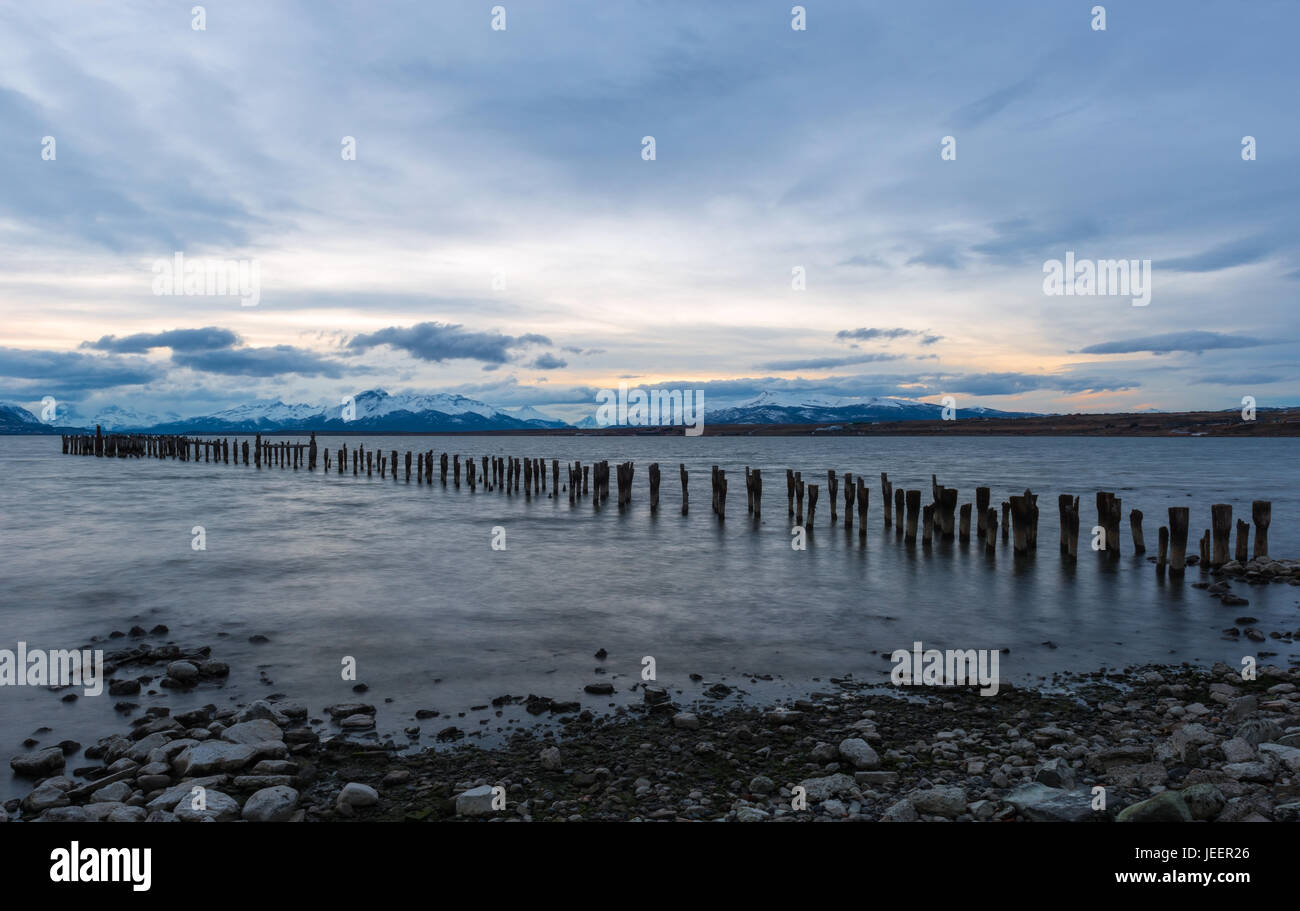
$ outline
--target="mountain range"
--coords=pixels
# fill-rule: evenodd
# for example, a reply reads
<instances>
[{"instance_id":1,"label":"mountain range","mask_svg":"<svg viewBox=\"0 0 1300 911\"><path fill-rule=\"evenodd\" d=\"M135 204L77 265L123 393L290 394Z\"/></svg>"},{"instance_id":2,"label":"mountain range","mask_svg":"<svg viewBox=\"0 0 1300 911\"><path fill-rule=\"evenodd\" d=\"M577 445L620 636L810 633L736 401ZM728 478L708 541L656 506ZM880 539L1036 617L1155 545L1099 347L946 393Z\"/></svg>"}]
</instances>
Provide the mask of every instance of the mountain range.
<instances>
[{"instance_id":1,"label":"mountain range","mask_svg":"<svg viewBox=\"0 0 1300 911\"><path fill-rule=\"evenodd\" d=\"M456 432L598 428L594 413L573 424L554 418L531 406L503 408L453 393L391 393L375 388L333 405L287 404L277 400L255 401L201 416L184 418L172 413L153 415L111 404L86 417L74 409L60 413L55 424L39 421L30 411L18 405L0 404L0 433L48 433L101 427L106 431L136 431L158 433L268 433L285 431ZM764 393L749 401L705 410L705 424L812 424L941 419L944 406L909 399L878 397L866 399L824 398ZM962 408L958 416L1023 417L1031 414L980 408Z\"/></svg>"}]
</instances>

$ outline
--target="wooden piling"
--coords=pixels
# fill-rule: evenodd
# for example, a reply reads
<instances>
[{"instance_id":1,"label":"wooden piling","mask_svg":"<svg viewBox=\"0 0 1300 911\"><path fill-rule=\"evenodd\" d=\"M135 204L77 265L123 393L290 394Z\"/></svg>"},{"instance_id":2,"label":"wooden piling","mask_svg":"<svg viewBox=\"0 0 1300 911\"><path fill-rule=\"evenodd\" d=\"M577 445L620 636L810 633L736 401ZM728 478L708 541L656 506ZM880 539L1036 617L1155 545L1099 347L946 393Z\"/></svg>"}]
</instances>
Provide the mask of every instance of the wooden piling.
<instances>
[{"instance_id":1,"label":"wooden piling","mask_svg":"<svg viewBox=\"0 0 1300 911\"><path fill-rule=\"evenodd\" d=\"M844 478L844 496L845 500L844 505L844 527L846 532L851 531L853 524L853 515L854 503L856 496L856 488L851 473L845 471Z\"/></svg>"},{"instance_id":2,"label":"wooden piling","mask_svg":"<svg viewBox=\"0 0 1300 911\"><path fill-rule=\"evenodd\" d=\"M805 524L806 529L813 530L815 519L815 510L818 499L819 487L815 484L811 484L807 486L808 494L808 505L807 520Z\"/></svg>"},{"instance_id":3,"label":"wooden piling","mask_svg":"<svg viewBox=\"0 0 1300 911\"><path fill-rule=\"evenodd\" d=\"M989 508L991 492L990 487L976 487L975 511L977 523L977 536L982 539L986 535L987 516Z\"/></svg>"},{"instance_id":4,"label":"wooden piling","mask_svg":"<svg viewBox=\"0 0 1300 911\"><path fill-rule=\"evenodd\" d=\"M1271 519L1271 501L1252 501L1252 520L1255 528L1253 558L1257 559L1268 555L1268 530Z\"/></svg>"},{"instance_id":5,"label":"wooden piling","mask_svg":"<svg viewBox=\"0 0 1300 911\"><path fill-rule=\"evenodd\" d=\"M682 492L681 501L682 505L681 512L684 515L688 514L689 502L688 479L688 472L683 462L679 464L679 469ZM584 477L584 491L585 489L585 475Z\"/></svg>"},{"instance_id":6,"label":"wooden piling","mask_svg":"<svg viewBox=\"0 0 1300 911\"><path fill-rule=\"evenodd\" d=\"M830 509L830 522L833 526L837 520L838 477L833 469L828 469L827 474L828 479L827 484Z\"/></svg>"},{"instance_id":7,"label":"wooden piling","mask_svg":"<svg viewBox=\"0 0 1300 911\"><path fill-rule=\"evenodd\" d=\"M894 525L896 537L903 536L905 528L904 512L906 492L903 488L892 489L894 502ZM887 499L883 507L888 512L890 505Z\"/></svg>"},{"instance_id":8,"label":"wooden piling","mask_svg":"<svg viewBox=\"0 0 1300 911\"><path fill-rule=\"evenodd\" d=\"M650 492L650 509L652 514L657 513L658 509L659 501L660 469L658 463L651 463L648 469Z\"/></svg>"},{"instance_id":9,"label":"wooden piling","mask_svg":"<svg viewBox=\"0 0 1300 911\"><path fill-rule=\"evenodd\" d=\"M788 515L795 515L795 479L793 469L786 469L788 508Z\"/></svg>"},{"instance_id":10,"label":"wooden piling","mask_svg":"<svg viewBox=\"0 0 1300 911\"><path fill-rule=\"evenodd\" d=\"M891 510L891 504L894 500L894 494L892 482L887 479L887 473L881 472L881 477L882 500L884 507L883 511L884 515L883 520L884 528L889 529L892 523ZM900 522L901 520L901 510L900 512Z\"/></svg>"},{"instance_id":11,"label":"wooden piling","mask_svg":"<svg viewBox=\"0 0 1300 911\"><path fill-rule=\"evenodd\" d=\"M1175 574L1182 574L1185 569L1190 516L1190 509L1186 507L1169 507L1170 548L1170 573Z\"/></svg>"},{"instance_id":12,"label":"wooden piling","mask_svg":"<svg viewBox=\"0 0 1300 911\"><path fill-rule=\"evenodd\" d=\"M1249 536L1250 524L1238 518L1236 525L1237 532L1236 541L1235 561L1245 564L1249 559L1248 554Z\"/></svg>"},{"instance_id":13,"label":"wooden piling","mask_svg":"<svg viewBox=\"0 0 1300 911\"><path fill-rule=\"evenodd\" d=\"M1143 514L1141 510L1134 509L1130 513L1130 526L1134 549L1134 553L1145 553L1145 548L1144 534L1142 527Z\"/></svg>"},{"instance_id":14,"label":"wooden piling","mask_svg":"<svg viewBox=\"0 0 1300 911\"><path fill-rule=\"evenodd\" d=\"M917 524L921 508L921 490L906 490L905 495L906 516L905 537L905 542L910 544L916 541Z\"/></svg>"},{"instance_id":15,"label":"wooden piling","mask_svg":"<svg viewBox=\"0 0 1300 911\"><path fill-rule=\"evenodd\" d=\"M1230 504L1220 504L1212 504L1211 510L1212 516L1212 541L1211 566L1217 568L1227 563L1230 558L1229 553L1232 524L1232 508Z\"/></svg>"},{"instance_id":16,"label":"wooden piling","mask_svg":"<svg viewBox=\"0 0 1300 911\"><path fill-rule=\"evenodd\" d=\"M761 518L762 480L760 468L752 470L753 496L753 515L756 520Z\"/></svg>"},{"instance_id":17,"label":"wooden piling","mask_svg":"<svg viewBox=\"0 0 1300 911\"><path fill-rule=\"evenodd\" d=\"M996 508L990 506L986 512L984 525L985 531L985 540L986 550L990 553L996 552L996 543L998 535L998 517Z\"/></svg>"},{"instance_id":18,"label":"wooden piling","mask_svg":"<svg viewBox=\"0 0 1300 911\"><path fill-rule=\"evenodd\" d=\"M858 516L858 533L860 542L865 542L867 533L867 520L869 508L869 493L870 489L867 485L865 480L860 474L856 480L857 491L856 496ZM888 500L885 509L889 508Z\"/></svg>"},{"instance_id":19,"label":"wooden piling","mask_svg":"<svg viewBox=\"0 0 1300 911\"><path fill-rule=\"evenodd\" d=\"M970 538L972 503L962 503L959 512L959 543L968 543Z\"/></svg>"},{"instance_id":20,"label":"wooden piling","mask_svg":"<svg viewBox=\"0 0 1300 911\"><path fill-rule=\"evenodd\" d=\"M1170 535L1168 526L1160 526L1158 530L1158 547L1156 564L1158 572L1164 572L1167 563Z\"/></svg>"},{"instance_id":21,"label":"wooden piling","mask_svg":"<svg viewBox=\"0 0 1300 911\"><path fill-rule=\"evenodd\" d=\"M935 523L935 516L936 508L934 502L923 505L922 514L922 545L928 548L932 542Z\"/></svg>"}]
</instances>

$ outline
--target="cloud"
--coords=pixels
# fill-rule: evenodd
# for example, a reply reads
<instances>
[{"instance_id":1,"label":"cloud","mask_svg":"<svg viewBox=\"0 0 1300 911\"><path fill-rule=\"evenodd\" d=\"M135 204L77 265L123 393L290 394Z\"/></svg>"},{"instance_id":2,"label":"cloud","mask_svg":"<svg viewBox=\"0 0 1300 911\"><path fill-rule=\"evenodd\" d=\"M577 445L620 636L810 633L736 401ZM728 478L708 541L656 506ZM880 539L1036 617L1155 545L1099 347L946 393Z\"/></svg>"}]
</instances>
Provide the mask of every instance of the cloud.
<instances>
[{"instance_id":1,"label":"cloud","mask_svg":"<svg viewBox=\"0 0 1300 911\"><path fill-rule=\"evenodd\" d=\"M843 357L829 357L805 359L799 359L769 362L757 365L758 369L780 371L786 371L806 369L823 369L865 363L898 360L902 359L904 355L878 353L855 356Z\"/></svg>"},{"instance_id":2,"label":"cloud","mask_svg":"<svg viewBox=\"0 0 1300 911\"><path fill-rule=\"evenodd\" d=\"M891 340L899 338L921 336L920 344L928 346L940 341L943 337L922 331L902 328L868 328L864 327L850 330L841 330L836 333L835 338L842 341L853 340L865 341L876 340Z\"/></svg>"},{"instance_id":3,"label":"cloud","mask_svg":"<svg viewBox=\"0 0 1300 911\"><path fill-rule=\"evenodd\" d=\"M1170 271L1200 273L1219 271L1241 265L1251 264L1265 259L1271 251L1273 245L1261 237L1226 242L1191 256L1158 261L1155 265L1158 269Z\"/></svg>"},{"instance_id":4,"label":"cloud","mask_svg":"<svg viewBox=\"0 0 1300 911\"><path fill-rule=\"evenodd\" d=\"M188 352L173 351L172 361L176 366L217 374L268 377L290 374L312 377L340 378L346 375L374 372L367 368L330 359L311 351L287 345Z\"/></svg>"},{"instance_id":5,"label":"cloud","mask_svg":"<svg viewBox=\"0 0 1300 911\"><path fill-rule=\"evenodd\" d=\"M913 256L906 261L906 265L920 265L945 268L951 270L960 270L963 266L963 257L952 244L941 244L932 246Z\"/></svg>"},{"instance_id":6,"label":"cloud","mask_svg":"<svg viewBox=\"0 0 1300 911\"><path fill-rule=\"evenodd\" d=\"M144 353L152 349L166 347L176 351L199 351L234 347L241 339L232 331L215 327L206 327L198 329L178 329L155 333L140 333L122 337L106 335L93 342L82 342L80 348L122 353Z\"/></svg>"},{"instance_id":7,"label":"cloud","mask_svg":"<svg viewBox=\"0 0 1300 911\"><path fill-rule=\"evenodd\" d=\"M550 353L543 353L532 362L530 366L534 369L547 370L559 369L568 366L566 361L557 357Z\"/></svg>"},{"instance_id":8,"label":"cloud","mask_svg":"<svg viewBox=\"0 0 1300 911\"><path fill-rule=\"evenodd\" d=\"M408 327L390 327L371 333L357 335L349 341L347 347L357 351L363 351L383 345L402 350L419 359L438 363L455 359L470 359L498 365L509 362L512 350L531 345L551 345L551 339L539 334L511 336L492 331L469 331L458 325L434 322L424 322Z\"/></svg>"},{"instance_id":9,"label":"cloud","mask_svg":"<svg viewBox=\"0 0 1300 911\"><path fill-rule=\"evenodd\" d=\"M1211 331L1185 331L1095 344L1081 349L1079 353L1090 354L1114 354L1144 352L1159 354L1175 352L1193 352L1199 354L1207 350L1257 347L1271 342L1240 336L1233 336Z\"/></svg>"},{"instance_id":10,"label":"cloud","mask_svg":"<svg viewBox=\"0 0 1300 911\"><path fill-rule=\"evenodd\" d=\"M118 358L67 352L6 348L0 348L0 376L24 380L26 389L42 389L52 394L93 390L122 386L147 384L159 378L160 370L146 360L138 358Z\"/></svg>"}]
</instances>

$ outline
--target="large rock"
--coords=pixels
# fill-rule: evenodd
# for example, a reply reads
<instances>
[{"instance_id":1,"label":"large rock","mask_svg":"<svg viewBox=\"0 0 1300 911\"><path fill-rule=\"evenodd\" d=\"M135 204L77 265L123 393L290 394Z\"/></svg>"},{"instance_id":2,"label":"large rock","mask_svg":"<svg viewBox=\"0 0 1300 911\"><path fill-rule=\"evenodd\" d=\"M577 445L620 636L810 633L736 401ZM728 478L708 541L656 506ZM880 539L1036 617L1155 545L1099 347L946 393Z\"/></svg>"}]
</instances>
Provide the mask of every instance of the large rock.
<instances>
[{"instance_id":1,"label":"large rock","mask_svg":"<svg viewBox=\"0 0 1300 911\"><path fill-rule=\"evenodd\" d=\"M177 818L184 822L204 822L208 821L219 822L232 821L239 818L240 810L238 802L233 798L219 791L208 789L203 794L202 808L196 808L196 796L186 795L175 806L172 811Z\"/></svg>"},{"instance_id":2,"label":"large rock","mask_svg":"<svg viewBox=\"0 0 1300 911\"><path fill-rule=\"evenodd\" d=\"M492 814L493 787L484 785L464 791L455 797L457 815L466 816L482 816Z\"/></svg>"},{"instance_id":3,"label":"large rock","mask_svg":"<svg viewBox=\"0 0 1300 911\"><path fill-rule=\"evenodd\" d=\"M199 677L199 668L191 662L179 659L168 664L166 670L167 676L180 683L189 685L197 681Z\"/></svg>"},{"instance_id":4,"label":"large rock","mask_svg":"<svg viewBox=\"0 0 1300 911\"><path fill-rule=\"evenodd\" d=\"M44 783L28 794L22 801L23 808L31 813L39 813L52 808L68 806L71 802L65 791L49 783Z\"/></svg>"},{"instance_id":5,"label":"large rock","mask_svg":"<svg viewBox=\"0 0 1300 911\"><path fill-rule=\"evenodd\" d=\"M966 801L964 789L960 787L937 787L913 792L908 796L918 813L940 816L946 818L954 818L966 810Z\"/></svg>"},{"instance_id":6,"label":"large rock","mask_svg":"<svg viewBox=\"0 0 1300 911\"><path fill-rule=\"evenodd\" d=\"M1261 756L1270 756L1276 759L1292 773L1300 772L1300 748L1285 746L1277 743L1269 742L1260 744L1258 749Z\"/></svg>"},{"instance_id":7,"label":"large rock","mask_svg":"<svg viewBox=\"0 0 1300 911\"><path fill-rule=\"evenodd\" d=\"M375 805L379 799L378 792L373 788L362 783L350 782L342 788L336 800L337 804L341 806L360 807Z\"/></svg>"},{"instance_id":8,"label":"large rock","mask_svg":"<svg viewBox=\"0 0 1300 911\"><path fill-rule=\"evenodd\" d=\"M56 746L30 753L12 757L10 761L11 768L16 775L33 778L41 778L46 777L63 768L65 764L64 754L60 748Z\"/></svg>"},{"instance_id":9,"label":"large rock","mask_svg":"<svg viewBox=\"0 0 1300 911\"><path fill-rule=\"evenodd\" d=\"M259 753L253 745L214 741L208 741L189 746L173 759L173 766L177 774L184 776L200 776L209 775L215 772L227 772L241 769Z\"/></svg>"},{"instance_id":10,"label":"large rock","mask_svg":"<svg viewBox=\"0 0 1300 911\"><path fill-rule=\"evenodd\" d=\"M539 755L539 761L543 768L549 770L559 770L562 766L562 759L560 751L557 747L552 746L543 749Z\"/></svg>"},{"instance_id":11,"label":"large rock","mask_svg":"<svg viewBox=\"0 0 1300 911\"><path fill-rule=\"evenodd\" d=\"M257 719L239 723L228 728L221 733L221 739L231 743L252 745L270 741L283 741L283 731L279 726L269 720L261 719Z\"/></svg>"},{"instance_id":12,"label":"large rock","mask_svg":"<svg viewBox=\"0 0 1300 911\"><path fill-rule=\"evenodd\" d=\"M298 791L289 786L275 786L259 790L249 797L242 811L242 818L252 822L284 822L289 820L297 810L299 795Z\"/></svg>"},{"instance_id":13,"label":"large rock","mask_svg":"<svg viewBox=\"0 0 1300 911\"><path fill-rule=\"evenodd\" d=\"M191 795L196 787L205 789L224 784L229 779L229 775L217 775L186 780L171 786L158 796L149 801L146 807L149 811L168 811L183 797Z\"/></svg>"},{"instance_id":14,"label":"large rock","mask_svg":"<svg viewBox=\"0 0 1300 911\"><path fill-rule=\"evenodd\" d=\"M1028 820L1042 822L1078 822L1090 820L1105 820L1105 812L1093 810L1091 790L1081 788L1069 790L1048 787L1040 783L1032 783L1021 786L1007 795L1005 800L1015 808L1019 814Z\"/></svg>"},{"instance_id":15,"label":"large rock","mask_svg":"<svg viewBox=\"0 0 1300 911\"><path fill-rule=\"evenodd\" d=\"M879 755L866 741L860 738L849 738L842 741L839 745L839 754L857 769L862 770L872 770L879 769L881 762Z\"/></svg>"},{"instance_id":16,"label":"large rock","mask_svg":"<svg viewBox=\"0 0 1300 911\"><path fill-rule=\"evenodd\" d=\"M91 801L96 803L107 802L121 802L126 800L131 794L133 790L130 784L124 780L119 780L95 790L91 796Z\"/></svg>"},{"instance_id":17,"label":"large rock","mask_svg":"<svg viewBox=\"0 0 1300 911\"><path fill-rule=\"evenodd\" d=\"M1202 782L1183 789L1180 793L1194 820L1212 820L1222 812L1226 803L1225 797L1218 787L1208 782Z\"/></svg>"},{"instance_id":18,"label":"large rock","mask_svg":"<svg viewBox=\"0 0 1300 911\"><path fill-rule=\"evenodd\" d=\"M887 808L880 818L880 822L915 822L918 817L916 810L910 799L904 798Z\"/></svg>"},{"instance_id":19,"label":"large rock","mask_svg":"<svg viewBox=\"0 0 1300 911\"><path fill-rule=\"evenodd\" d=\"M837 773L828 776L806 779L800 782L800 786L804 788L809 802L815 802L822 801L837 795L850 793L856 786L855 780L848 775Z\"/></svg>"},{"instance_id":20,"label":"large rock","mask_svg":"<svg viewBox=\"0 0 1300 911\"><path fill-rule=\"evenodd\" d=\"M1179 792L1167 791L1139 803L1131 805L1120 812L1116 818L1118 822L1193 822L1193 816L1186 802Z\"/></svg>"}]
</instances>

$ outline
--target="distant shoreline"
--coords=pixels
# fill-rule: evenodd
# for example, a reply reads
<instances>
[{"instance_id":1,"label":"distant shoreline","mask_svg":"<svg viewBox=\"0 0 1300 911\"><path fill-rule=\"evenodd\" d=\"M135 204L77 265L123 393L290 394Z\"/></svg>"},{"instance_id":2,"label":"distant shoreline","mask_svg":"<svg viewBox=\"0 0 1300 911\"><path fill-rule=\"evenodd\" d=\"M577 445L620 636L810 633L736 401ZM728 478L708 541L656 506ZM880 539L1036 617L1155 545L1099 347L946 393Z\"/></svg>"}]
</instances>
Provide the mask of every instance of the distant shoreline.
<instances>
[{"instance_id":1,"label":"distant shoreline","mask_svg":"<svg viewBox=\"0 0 1300 911\"><path fill-rule=\"evenodd\" d=\"M1008 418L960 417L953 421L925 420L788 424L703 424L703 436L1031 436L1200 437L1300 437L1300 409L1259 411L1255 420L1244 421L1236 411L1161 413L1101 413ZM248 436L301 436L311 433L353 436L682 436L681 426L645 427L506 429L394 430L373 427L353 430L322 426L275 430L255 430L197 426L183 430L105 432L150 435L203 435ZM40 426L29 430L3 429L3 435L24 436L94 433L94 428Z\"/></svg>"}]
</instances>

